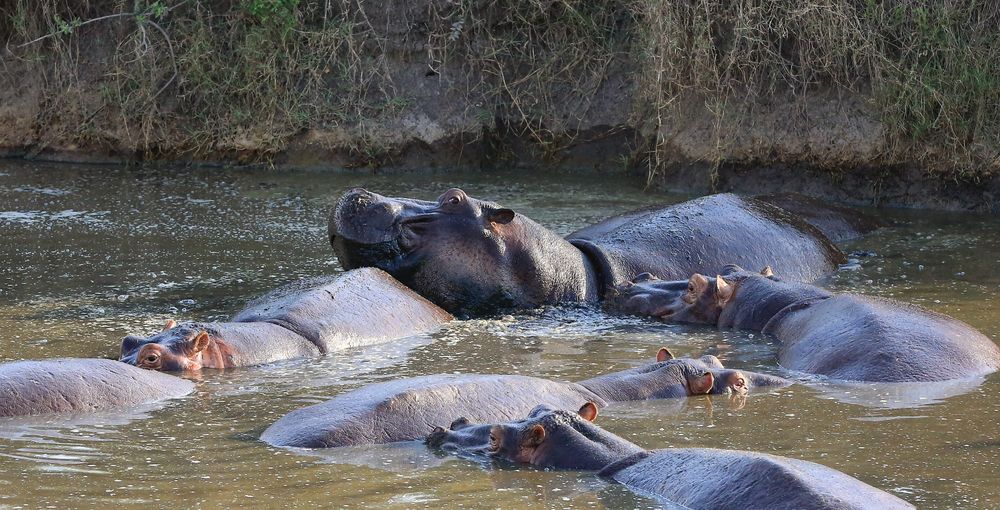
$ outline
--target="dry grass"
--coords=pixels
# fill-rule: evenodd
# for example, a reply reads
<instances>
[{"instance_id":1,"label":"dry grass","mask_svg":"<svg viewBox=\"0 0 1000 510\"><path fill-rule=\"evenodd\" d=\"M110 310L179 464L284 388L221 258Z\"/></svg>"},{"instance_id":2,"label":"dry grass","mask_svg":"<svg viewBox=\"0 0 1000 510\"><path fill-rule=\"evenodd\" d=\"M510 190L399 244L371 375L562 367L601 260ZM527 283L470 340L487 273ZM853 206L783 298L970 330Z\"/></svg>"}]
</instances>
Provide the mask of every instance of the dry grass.
<instances>
[{"instance_id":1,"label":"dry grass","mask_svg":"<svg viewBox=\"0 0 1000 510\"><path fill-rule=\"evenodd\" d=\"M393 84L391 39L403 37L423 47L431 71L458 73L467 107L487 130L497 128L497 119L531 136L546 153L557 154L592 117L600 88L626 72L636 85L622 94L621 108L631 112L632 125L652 138L634 161L649 161L651 173L666 165L659 127L691 114L679 108L696 104L719 119L716 136L721 159L723 111L752 115L761 98L808 95L835 89L867 97L872 111L885 127L883 163L916 162L965 178L993 173L1000 164L1000 37L1000 19L995 2L835 0L784 1L728 0L430 0L416 9L409 3L344 0L123 1L15 0L0 10L0 33L8 33L12 56L44 76L45 103L38 125L74 126L48 136L76 138L80 143L98 143L121 131L141 156L234 153L250 160L266 160L303 129L349 126L364 135L366 127L406 110L410 98ZM374 142L363 142L355 149L376 159L379 149ZM390 21L405 6L411 17L408 25ZM103 61L99 77L85 64ZM111 14L117 17L82 26L82 22Z\"/></svg>"}]
</instances>

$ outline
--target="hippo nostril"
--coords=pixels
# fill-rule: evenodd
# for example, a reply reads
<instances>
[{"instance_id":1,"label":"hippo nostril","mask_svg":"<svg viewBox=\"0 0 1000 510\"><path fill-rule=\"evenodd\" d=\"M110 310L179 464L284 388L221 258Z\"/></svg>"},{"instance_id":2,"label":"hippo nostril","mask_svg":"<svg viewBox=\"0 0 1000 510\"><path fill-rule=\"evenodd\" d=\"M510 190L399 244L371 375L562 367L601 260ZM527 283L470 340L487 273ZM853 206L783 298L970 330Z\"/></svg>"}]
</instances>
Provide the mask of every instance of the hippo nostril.
<instances>
[{"instance_id":1,"label":"hippo nostril","mask_svg":"<svg viewBox=\"0 0 1000 510\"><path fill-rule=\"evenodd\" d=\"M738 376L731 380L730 386L729 390L736 394L744 394L748 392L748 389L745 378Z\"/></svg>"}]
</instances>

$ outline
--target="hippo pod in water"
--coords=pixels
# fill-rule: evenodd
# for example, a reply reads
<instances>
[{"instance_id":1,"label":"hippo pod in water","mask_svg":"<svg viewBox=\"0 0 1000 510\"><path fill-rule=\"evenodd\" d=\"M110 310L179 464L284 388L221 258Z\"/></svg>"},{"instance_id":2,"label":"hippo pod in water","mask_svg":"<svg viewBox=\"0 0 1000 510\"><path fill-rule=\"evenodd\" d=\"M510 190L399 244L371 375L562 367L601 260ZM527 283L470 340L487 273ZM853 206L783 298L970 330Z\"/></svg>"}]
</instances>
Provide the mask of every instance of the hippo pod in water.
<instances>
[{"instance_id":1,"label":"hippo pod in water","mask_svg":"<svg viewBox=\"0 0 1000 510\"><path fill-rule=\"evenodd\" d=\"M207 324L193 323L178 325L170 320L163 332L147 338L128 336L122 341L120 361L155 370L176 371L256 365L287 359L313 356L335 350L380 343L431 331L452 319L449 314L404 286L381 270L366 268L348 272L323 285L292 293L251 307L238 314L232 322Z\"/></svg>"},{"instance_id":2,"label":"hippo pod in water","mask_svg":"<svg viewBox=\"0 0 1000 510\"><path fill-rule=\"evenodd\" d=\"M540 403L567 408L574 408L589 400L602 407L610 402L681 397L708 394L732 394L740 399L754 387L786 386L790 381L763 374L725 369L717 358L708 355L700 359L674 359L668 350L660 349L656 362L574 383L514 375L436 375L396 380L367 386L340 395L326 402L296 410L279 419L262 434L261 439L271 445L316 448L396 442L422 438L436 425L446 424L458 414L480 422L513 419L524 414Z\"/></svg>"},{"instance_id":3,"label":"hippo pod in water","mask_svg":"<svg viewBox=\"0 0 1000 510\"><path fill-rule=\"evenodd\" d=\"M0 364L0 417L35 415L53 413L77 413L128 408L186 395L193 391L194 383L174 376L139 369L117 361L104 359L52 359L33 361L20 361Z\"/></svg>"},{"instance_id":4,"label":"hippo pod in water","mask_svg":"<svg viewBox=\"0 0 1000 510\"><path fill-rule=\"evenodd\" d=\"M512 422L472 425L466 420L457 420L450 429L437 428L425 439L428 445L435 448L488 456L493 459L544 468L596 471L602 477L616 481L641 494L655 496L690 509L877 509L914 508L909 503L836 470L811 462L760 453L700 448L672 448L648 451L591 423L597 417L597 406L588 402L576 413L540 406L531 411L526 418Z\"/></svg>"},{"instance_id":5,"label":"hippo pod in water","mask_svg":"<svg viewBox=\"0 0 1000 510\"><path fill-rule=\"evenodd\" d=\"M1000 348L986 336L961 321L917 306L883 298L847 294L835 295L815 286L779 281L769 267L758 273L747 272L735 265L729 265L714 279L696 273L687 281L664 282L645 274L619 288L618 296L609 302L612 307L624 312L655 316L669 321L718 325L722 328L749 329L769 334L780 342L779 363L789 369L827 376L835 380L884 382L941 381L976 377L997 371L1000 366Z\"/></svg>"},{"instance_id":6,"label":"hippo pod in water","mask_svg":"<svg viewBox=\"0 0 1000 510\"><path fill-rule=\"evenodd\" d=\"M645 209L615 217L562 238L532 220L498 204L474 199L459 189L449 189L435 202L385 197L359 188L345 193L330 216L329 233L332 246L344 268L377 267L385 270L409 287L451 312L465 317L567 302L596 302L617 285L646 271L665 279L685 278L695 272L704 272L731 261L756 267L771 264L795 280L811 281L846 260L843 254L820 229L829 228L838 239L860 234L866 230L851 231L851 224L869 230L877 226L868 220L834 223L829 218L864 215L844 209L829 210L815 226L765 201L728 194L713 195L666 207Z\"/></svg>"}]
</instances>

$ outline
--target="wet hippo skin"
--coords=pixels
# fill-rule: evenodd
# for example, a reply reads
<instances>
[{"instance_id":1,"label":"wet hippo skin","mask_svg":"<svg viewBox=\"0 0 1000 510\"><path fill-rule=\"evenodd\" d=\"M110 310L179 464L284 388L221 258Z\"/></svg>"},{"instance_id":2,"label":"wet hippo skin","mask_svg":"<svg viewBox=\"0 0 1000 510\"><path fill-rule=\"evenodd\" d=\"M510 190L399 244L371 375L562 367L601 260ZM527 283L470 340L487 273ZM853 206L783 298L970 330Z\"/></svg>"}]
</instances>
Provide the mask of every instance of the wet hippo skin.
<instances>
[{"instance_id":1,"label":"wet hippo skin","mask_svg":"<svg viewBox=\"0 0 1000 510\"><path fill-rule=\"evenodd\" d=\"M190 381L169 375L140 369L117 361L104 359L77 359L67 358L31 361L20 361L0 364L0 416L4 417L58 413L76 413L123 409L186 395L193 391L195 385Z\"/></svg>"},{"instance_id":2,"label":"wet hippo skin","mask_svg":"<svg viewBox=\"0 0 1000 510\"><path fill-rule=\"evenodd\" d=\"M597 417L597 407L588 402L575 413L543 405L536 408L522 420L474 425L463 419L456 420L448 430L440 426L425 439L430 447L549 469L565 469L595 471L602 477L613 480L643 495L654 496L691 509L884 509L913 508L909 503L836 470L815 463L773 455L750 452L702 448L672 448L648 451L591 423Z\"/></svg>"},{"instance_id":3,"label":"wet hippo skin","mask_svg":"<svg viewBox=\"0 0 1000 510\"><path fill-rule=\"evenodd\" d=\"M348 272L321 286L297 290L251 306L226 323L189 323L177 325L170 321L163 332L146 338L130 336L122 341L121 361L150 369L171 371L248 366L288 359L313 356L337 350L385 342L430 331L453 319L449 314L404 286L382 271L370 267Z\"/></svg>"},{"instance_id":4,"label":"wet hippo skin","mask_svg":"<svg viewBox=\"0 0 1000 510\"><path fill-rule=\"evenodd\" d=\"M774 193L755 197L757 199L781 208L807 222L819 229L833 242L838 243L858 237L862 234L875 230L883 226L883 222L872 216L860 213L856 210L827 203L815 198L796 193Z\"/></svg>"},{"instance_id":5,"label":"wet hippo skin","mask_svg":"<svg viewBox=\"0 0 1000 510\"><path fill-rule=\"evenodd\" d=\"M424 437L433 427L448 424L457 414L476 421L497 421L521 417L541 402L554 406L574 408L589 400L602 407L609 402L684 397L691 395L728 393L742 396L753 388L786 386L790 381L764 374L724 369L717 358L708 355L700 359L675 359L662 348L656 362L574 383L514 375L434 375L396 380L367 386L339 395L328 401L291 412L270 426L261 436L262 441L278 446L319 448L413 440Z\"/></svg>"},{"instance_id":6,"label":"wet hippo skin","mask_svg":"<svg viewBox=\"0 0 1000 510\"><path fill-rule=\"evenodd\" d=\"M997 371L1000 366L1000 348L983 334L961 321L914 305L883 298L850 294L834 294L810 285L779 281L767 267L761 275L731 265L723 269L720 276L711 278L696 274L685 282L663 282L647 275L620 287L617 296L609 301L609 306L623 312L654 316L670 321L717 325L721 328L757 330L772 336L780 343L779 363L789 369L828 376L833 379L851 381L904 382L914 381L933 382L977 377Z\"/></svg>"},{"instance_id":7,"label":"wet hippo skin","mask_svg":"<svg viewBox=\"0 0 1000 510\"><path fill-rule=\"evenodd\" d=\"M695 272L711 270L731 261L752 266L770 264L793 280L810 281L834 269L845 257L821 230L795 215L764 201L727 194L712 195L667 207L645 209L612 218L562 238L528 218L498 204L472 198L459 189L448 190L435 202L385 197L359 188L345 193L331 215L329 229L331 245L345 268L374 267L384 269L409 287L445 309L460 316L490 315L508 309L523 309L564 302L598 302L609 290L645 271L664 279L685 278ZM831 216L860 214L845 210L827 212ZM839 226L833 232L840 238L848 234Z\"/></svg>"}]
</instances>

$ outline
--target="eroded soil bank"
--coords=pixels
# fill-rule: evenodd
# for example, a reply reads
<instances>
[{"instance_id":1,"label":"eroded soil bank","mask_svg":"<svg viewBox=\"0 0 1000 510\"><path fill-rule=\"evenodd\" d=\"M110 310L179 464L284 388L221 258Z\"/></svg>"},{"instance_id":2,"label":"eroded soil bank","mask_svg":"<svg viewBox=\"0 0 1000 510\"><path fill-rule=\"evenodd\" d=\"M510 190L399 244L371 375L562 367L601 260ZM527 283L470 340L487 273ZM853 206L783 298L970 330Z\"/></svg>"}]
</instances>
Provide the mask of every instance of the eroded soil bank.
<instances>
[{"instance_id":1,"label":"eroded soil bank","mask_svg":"<svg viewBox=\"0 0 1000 510\"><path fill-rule=\"evenodd\" d=\"M61 161L253 164L317 168L596 168L627 171L656 187L681 191L799 191L847 203L1000 212L1000 86L992 16L963 6L920 7L904 2L775 3L766 13L745 2L641 2L634 0L491 2L412 1L374 2L272 0L252 2L202 1L124 3L98 0L70 6L49 0L0 6L0 110L0 155Z\"/></svg>"}]
</instances>

